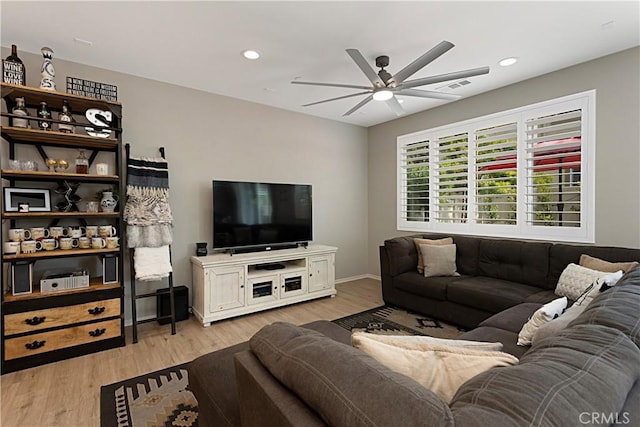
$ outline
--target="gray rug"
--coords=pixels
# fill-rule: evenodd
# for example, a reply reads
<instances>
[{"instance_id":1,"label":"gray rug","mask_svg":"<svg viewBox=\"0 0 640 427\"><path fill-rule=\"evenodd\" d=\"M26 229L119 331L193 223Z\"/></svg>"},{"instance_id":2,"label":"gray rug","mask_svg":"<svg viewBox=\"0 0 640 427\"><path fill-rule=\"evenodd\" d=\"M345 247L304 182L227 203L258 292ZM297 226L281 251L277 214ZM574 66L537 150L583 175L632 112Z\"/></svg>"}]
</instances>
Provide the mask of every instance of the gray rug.
<instances>
[{"instance_id":1,"label":"gray rug","mask_svg":"<svg viewBox=\"0 0 640 427\"><path fill-rule=\"evenodd\" d=\"M451 324L416 313L393 307L386 306L382 306L333 321L333 322L346 329L353 332L367 332L376 334L393 335L424 335L438 338L455 339L467 330Z\"/></svg>"}]
</instances>

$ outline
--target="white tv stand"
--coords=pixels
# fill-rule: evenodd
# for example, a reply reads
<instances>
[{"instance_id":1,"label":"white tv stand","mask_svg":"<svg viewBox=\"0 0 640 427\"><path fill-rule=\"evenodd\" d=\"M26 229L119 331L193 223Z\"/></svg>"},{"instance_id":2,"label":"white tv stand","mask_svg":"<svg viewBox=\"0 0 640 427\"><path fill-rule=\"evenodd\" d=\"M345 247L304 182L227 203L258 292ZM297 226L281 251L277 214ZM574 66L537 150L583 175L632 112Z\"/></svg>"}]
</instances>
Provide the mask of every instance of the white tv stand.
<instances>
[{"instance_id":1,"label":"white tv stand","mask_svg":"<svg viewBox=\"0 0 640 427\"><path fill-rule=\"evenodd\" d=\"M322 245L311 245L307 247L229 255L224 253L201 257L191 256L193 279L193 312L204 327L216 321L268 309L328 296L335 296L335 254L338 248Z\"/></svg>"}]
</instances>

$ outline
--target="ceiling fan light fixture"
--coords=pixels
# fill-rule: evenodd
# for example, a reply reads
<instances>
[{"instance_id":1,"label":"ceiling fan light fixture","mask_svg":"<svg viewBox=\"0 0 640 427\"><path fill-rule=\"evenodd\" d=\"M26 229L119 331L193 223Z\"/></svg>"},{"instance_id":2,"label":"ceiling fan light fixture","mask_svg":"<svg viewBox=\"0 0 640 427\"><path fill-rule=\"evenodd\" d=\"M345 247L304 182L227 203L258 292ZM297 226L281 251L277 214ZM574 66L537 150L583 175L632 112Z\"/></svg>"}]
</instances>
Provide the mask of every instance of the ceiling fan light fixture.
<instances>
[{"instance_id":1,"label":"ceiling fan light fixture","mask_svg":"<svg viewBox=\"0 0 640 427\"><path fill-rule=\"evenodd\" d=\"M242 52L242 54L246 59L250 59L252 60L257 59L261 56L260 55L257 51L253 50L246 50Z\"/></svg>"},{"instance_id":2,"label":"ceiling fan light fixture","mask_svg":"<svg viewBox=\"0 0 640 427\"><path fill-rule=\"evenodd\" d=\"M377 101L386 101L392 98L394 93L390 90L386 89L380 89L382 90L378 90L373 93L373 99Z\"/></svg>"}]
</instances>

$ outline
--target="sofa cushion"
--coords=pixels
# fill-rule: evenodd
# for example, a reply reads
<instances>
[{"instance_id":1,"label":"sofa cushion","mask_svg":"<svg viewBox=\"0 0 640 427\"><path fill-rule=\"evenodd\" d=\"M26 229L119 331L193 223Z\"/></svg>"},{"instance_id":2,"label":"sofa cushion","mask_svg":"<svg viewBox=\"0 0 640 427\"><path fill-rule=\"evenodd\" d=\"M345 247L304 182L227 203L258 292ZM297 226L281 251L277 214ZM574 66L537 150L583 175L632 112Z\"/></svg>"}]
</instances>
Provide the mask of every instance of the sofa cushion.
<instances>
[{"instance_id":1,"label":"sofa cushion","mask_svg":"<svg viewBox=\"0 0 640 427\"><path fill-rule=\"evenodd\" d=\"M539 243L505 240L494 240L484 239L480 241L479 260L479 275L525 284L544 289L547 277L550 243Z\"/></svg>"},{"instance_id":2,"label":"sofa cushion","mask_svg":"<svg viewBox=\"0 0 640 427\"><path fill-rule=\"evenodd\" d=\"M476 237L458 236L453 236L454 242L456 245L457 256L456 260L457 270L461 275L478 275L478 260L480 243L481 239Z\"/></svg>"},{"instance_id":3,"label":"sofa cushion","mask_svg":"<svg viewBox=\"0 0 640 427\"><path fill-rule=\"evenodd\" d=\"M623 407L631 390L640 376L640 350L620 331L597 325L580 325L565 330L557 336L542 341L525 354L516 366L494 369L478 375L463 385L452 401L451 407L457 425L489 426L508 425L521 426L525 425L566 426L580 425L580 415L584 413L614 414Z\"/></svg>"},{"instance_id":4,"label":"sofa cushion","mask_svg":"<svg viewBox=\"0 0 640 427\"><path fill-rule=\"evenodd\" d=\"M457 338L460 339L475 341L495 342L499 342L503 344L503 348L502 351L513 355L519 358L531 348L527 346L517 346L518 333L490 326L480 326L465 333Z\"/></svg>"},{"instance_id":5,"label":"sofa cushion","mask_svg":"<svg viewBox=\"0 0 640 427\"><path fill-rule=\"evenodd\" d=\"M392 371L361 351L347 345L339 343L319 333L282 322L278 322L264 327L250 339L251 350L270 373L318 413L328 425L371 425L390 426L415 424L416 418L426 425L441 426L452 426L452 415L447 405L434 394L410 378Z\"/></svg>"},{"instance_id":6,"label":"sofa cushion","mask_svg":"<svg viewBox=\"0 0 640 427\"><path fill-rule=\"evenodd\" d=\"M449 402L459 387L469 379L478 374L492 368L502 366L510 366L517 363L518 359L511 355L492 349L479 348L477 343L465 345L447 345L441 340L435 342L428 339L419 341L397 337L376 336L371 334L361 333L353 333L352 338L352 344L394 371L408 376L435 393L445 402ZM499 349L503 346L498 343Z\"/></svg>"},{"instance_id":7,"label":"sofa cushion","mask_svg":"<svg viewBox=\"0 0 640 427\"><path fill-rule=\"evenodd\" d=\"M531 295L526 298L524 302L531 303L535 303L544 304L553 300L557 298L557 296L553 290L544 290Z\"/></svg>"},{"instance_id":8,"label":"sofa cushion","mask_svg":"<svg viewBox=\"0 0 640 427\"><path fill-rule=\"evenodd\" d=\"M413 238L419 236L410 236L408 237L399 237L387 240L384 243L388 255L389 267L389 272L392 277L405 272L416 271L416 267L418 262L418 257Z\"/></svg>"},{"instance_id":9,"label":"sofa cushion","mask_svg":"<svg viewBox=\"0 0 640 427\"><path fill-rule=\"evenodd\" d=\"M521 303L498 313L481 322L479 326L488 326L506 330L518 334L523 326L528 320L542 305L537 303Z\"/></svg>"},{"instance_id":10,"label":"sofa cushion","mask_svg":"<svg viewBox=\"0 0 640 427\"><path fill-rule=\"evenodd\" d=\"M508 308L524 302L529 296L539 292L539 288L503 280L487 277L478 276L474 277L461 278L450 283L447 289L447 299L460 304L481 309L490 313L497 313Z\"/></svg>"},{"instance_id":11,"label":"sofa cushion","mask_svg":"<svg viewBox=\"0 0 640 427\"><path fill-rule=\"evenodd\" d=\"M449 283L460 279L460 277L452 276L446 276L426 278L418 273L414 271L412 272L403 273L394 278L394 284L397 288L410 293L433 299L444 301L446 298L447 287Z\"/></svg>"}]
</instances>

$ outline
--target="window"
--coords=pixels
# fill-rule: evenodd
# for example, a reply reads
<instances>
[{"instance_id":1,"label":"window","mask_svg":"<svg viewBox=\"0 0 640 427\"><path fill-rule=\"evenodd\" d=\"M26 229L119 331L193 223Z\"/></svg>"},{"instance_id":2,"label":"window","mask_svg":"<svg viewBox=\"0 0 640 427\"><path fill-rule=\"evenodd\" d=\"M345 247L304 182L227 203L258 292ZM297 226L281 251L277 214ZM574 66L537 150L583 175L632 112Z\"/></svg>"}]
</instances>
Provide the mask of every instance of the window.
<instances>
[{"instance_id":1,"label":"window","mask_svg":"<svg viewBox=\"0 0 640 427\"><path fill-rule=\"evenodd\" d=\"M410 231L430 231L584 242L593 242L594 214L595 90L584 93L398 137L398 229Z\"/></svg>"}]
</instances>

